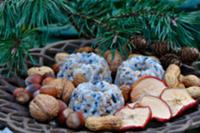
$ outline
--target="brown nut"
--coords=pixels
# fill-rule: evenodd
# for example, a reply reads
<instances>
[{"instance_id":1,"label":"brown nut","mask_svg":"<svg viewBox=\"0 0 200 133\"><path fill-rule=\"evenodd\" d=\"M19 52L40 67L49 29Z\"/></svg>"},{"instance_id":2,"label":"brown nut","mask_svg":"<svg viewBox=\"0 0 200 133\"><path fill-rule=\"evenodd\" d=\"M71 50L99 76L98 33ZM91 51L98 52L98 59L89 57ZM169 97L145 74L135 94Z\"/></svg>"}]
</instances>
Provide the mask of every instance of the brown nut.
<instances>
[{"instance_id":1,"label":"brown nut","mask_svg":"<svg viewBox=\"0 0 200 133\"><path fill-rule=\"evenodd\" d=\"M50 83L48 82L50 82L56 78L53 77L47 77L42 81L42 85L46 85Z\"/></svg>"},{"instance_id":2,"label":"brown nut","mask_svg":"<svg viewBox=\"0 0 200 133\"><path fill-rule=\"evenodd\" d=\"M105 58L108 63L109 66L111 71L114 72L116 72L119 66L122 62L123 61L122 57L118 51L116 49L114 53L113 53L110 51L105 54Z\"/></svg>"},{"instance_id":3,"label":"brown nut","mask_svg":"<svg viewBox=\"0 0 200 133\"><path fill-rule=\"evenodd\" d=\"M170 66L168 67L164 76L164 78L167 84L170 88L172 88L176 87L179 83L179 76L181 73L180 67L174 64L170 64L172 65L168 65Z\"/></svg>"},{"instance_id":4,"label":"brown nut","mask_svg":"<svg viewBox=\"0 0 200 133\"><path fill-rule=\"evenodd\" d=\"M50 80L48 84L43 86L40 90L40 93L45 94L46 94L59 98L61 98L64 102L68 103L69 99L70 98L72 93L75 88L71 81L66 80L68 79L56 78L58 79L52 79L51 82Z\"/></svg>"},{"instance_id":5,"label":"brown nut","mask_svg":"<svg viewBox=\"0 0 200 133\"><path fill-rule=\"evenodd\" d=\"M109 130L111 131L120 129L120 128L122 124L122 119L120 117L116 116L108 115L110 116L94 117L88 117L86 120L85 125L89 130L94 131L105 131Z\"/></svg>"},{"instance_id":6,"label":"brown nut","mask_svg":"<svg viewBox=\"0 0 200 133\"><path fill-rule=\"evenodd\" d=\"M79 48L76 52L84 52L89 53L94 51L94 49L92 47L87 46Z\"/></svg>"},{"instance_id":7,"label":"brown nut","mask_svg":"<svg viewBox=\"0 0 200 133\"><path fill-rule=\"evenodd\" d=\"M185 85L182 83L180 81L176 87L177 88L185 88Z\"/></svg>"},{"instance_id":8,"label":"brown nut","mask_svg":"<svg viewBox=\"0 0 200 133\"><path fill-rule=\"evenodd\" d=\"M29 76L36 74L38 74L42 76L46 74L50 74L54 75L54 72L50 67L44 66L40 67L34 67L30 68L27 72Z\"/></svg>"},{"instance_id":9,"label":"brown nut","mask_svg":"<svg viewBox=\"0 0 200 133\"><path fill-rule=\"evenodd\" d=\"M73 77L73 81L72 82L74 85L75 86L77 87L78 85L84 82L87 82L87 80L83 74L79 73L77 74Z\"/></svg>"},{"instance_id":10,"label":"brown nut","mask_svg":"<svg viewBox=\"0 0 200 133\"><path fill-rule=\"evenodd\" d=\"M128 85L123 85L119 87L121 88L120 89L124 98L125 102L129 101L130 97L130 93L131 89Z\"/></svg>"},{"instance_id":11,"label":"brown nut","mask_svg":"<svg viewBox=\"0 0 200 133\"><path fill-rule=\"evenodd\" d=\"M137 57L137 56L141 56L141 54L133 54L133 53L129 55L128 58Z\"/></svg>"},{"instance_id":12,"label":"brown nut","mask_svg":"<svg viewBox=\"0 0 200 133\"><path fill-rule=\"evenodd\" d=\"M85 123L85 120L83 115L82 112L73 112L69 114L67 118L66 123L67 127L71 128L72 129L79 129L83 127Z\"/></svg>"},{"instance_id":13,"label":"brown nut","mask_svg":"<svg viewBox=\"0 0 200 133\"><path fill-rule=\"evenodd\" d=\"M43 94L39 94L41 95L38 95L30 102L29 109L31 116L37 120L43 122L47 122L49 121L58 115L59 109L59 104L57 100L53 97L48 95Z\"/></svg>"},{"instance_id":14,"label":"brown nut","mask_svg":"<svg viewBox=\"0 0 200 133\"><path fill-rule=\"evenodd\" d=\"M53 79L47 84L43 86L42 87L40 90L41 93L43 94L47 94L55 97L60 98L62 94L64 86L64 82L63 84L64 79L60 78L56 78L58 79Z\"/></svg>"},{"instance_id":15,"label":"brown nut","mask_svg":"<svg viewBox=\"0 0 200 133\"><path fill-rule=\"evenodd\" d=\"M73 112L73 110L69 108L67 108L63 110L62 113L61 112L58 116L58 120L61 125L65 125L66 123L67 117L68 119L69 114Z\"/></svg>"},{"instance_id":16,"label":"brown nut","mask_svg":"<svg viewBox=\"0 0 200 133\"><path fill-rule=\"evenodd\" d=\"M99 55L101 55L102 54L100 49L99 48L95 48L94 52Z\"/></svg>"},{"instance_id":17,"label":"brown nut","mask_svg":"<svg viewBox=\"0 0 200 133\"><path fill-rule=\"evenodd\" d=\"M194 98L199 98L200 96L200 87L198 86L191 86L193 87L186 88L187 92Z\"/></svg>"},{"instance_id":18,"label":"brown nut","mask_svg":"<svg viewBox=\"0 0 200 133\"><path fill-rule=\"evenodd\" d=\"M58 65L59 63L59 65L64 63L66 59L69 55L68 53L57 53L55 57L55 60Z\"/></svg>"},{"instance_id":19,"label":"brown nut","mask_svg":"<svg viewBox=\"0 0 200 133\"><path fill-rule=\"evenodd\" d=\"M64 102L68 103L72 93L74 91L75 87L72 82L65 79L64 79L63 83L64 81L64 86L61 98Z\"/></svg>"},{"instance_id":20,"label":"brown nut","mask_svg":"<svg viewBox=\"0 0 200 133\"><path fill-rule=\"evenodd\" d=\"M35 84L40 84L42 82L43 78L42 76L38 74L34 74L34 75L29 76L25 79L25 83L26 85Z\"/></svg>"},{"instance_id":21,"label":"brown nut","mask_svg":"<svg viewBox=\"0 0 200 133\"><path fill-rule=\"evenodd\" d=\"M67 107L66 103L61 100L58 100L59 106L59 114L63 112Z\"/></svg>"},{"instance_id":22,"label":"brown nut","mask_svg":"<svg viewBox=\"0 0 200 133\"><path fill-rule=\"evenodd\" d=\"M56 63L56 64L53 65L52 68L55 73L58 73L60 69L60 65Z\"/></svg>"},{"instance_id":23,"label":"brown nut","mask_svg":"<svg viewBox=\"0 0 200 133\"><path fill-rule=\"evenodd\" d=\"M16 88L14 92L13 93L14 97L15 96L17 102L20 102L18 103L23 104L28 103L31 98L30 94L24 89L26 88Z\"/></svg>"},{"instance_id":24,"label":"brown nut","mask_svg":"<svg viewBox=\"0 0 200 133\"><path fill-rule=\"evenodd\" d=\"M59 98L60 94L55 86L48 85L44 85L40 90L40 94L46 94L57 98L58 96Z\"/></svg>"},{"instance_id":25,"label":"brown nut","mask_svg":"<svg viewBox=\"0 0 200 133\"><path fill-rule=\"evenodd\" d=\"M180 76L179 78L180 82L181 82L187 87L196 86L200 86L200 80L197 76L193 75L188 75L186 76Z\"/></svg>"}]
</instances>

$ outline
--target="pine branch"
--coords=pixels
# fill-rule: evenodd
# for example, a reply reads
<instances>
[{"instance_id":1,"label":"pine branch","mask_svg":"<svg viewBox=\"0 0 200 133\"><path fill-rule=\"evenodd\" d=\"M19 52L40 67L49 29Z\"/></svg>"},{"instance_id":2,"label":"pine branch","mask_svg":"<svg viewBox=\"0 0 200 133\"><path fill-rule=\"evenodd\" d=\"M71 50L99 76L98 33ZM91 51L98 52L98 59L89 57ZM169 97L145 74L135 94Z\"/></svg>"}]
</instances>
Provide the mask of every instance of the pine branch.
<instances>
[{"instance_id":1,"label":"pine branch","mask_svg":"<svg viewBox=\"0 0 200 133\"><path fill-rule=\"evenodd\" d=\"M60 26L62 27L67 24L73 25L81 35L90 38L96 38L96 43L102 51L118 49L122 55L127 55L127 51L133 48L129 41L131 37L138 34L142 35L147 39L149 43L154 40L165 41L169 42L170 46L175 49L175 48L185 46L197 46L197 41L200 37L200 33L195 26L200 25L200 16L199 18L200 11L190 12L185 12L180 10L177 3L168 2L165 0L122 0L118 1L108 0L44 0L5 0L0 6L0 36L2 39L0 43L0 50L3 51L0 55L1 59L0 65L5 63L8 67L8 70L17 73L22 70L19 66L23 65L25 60L24 57L28 55L28 49L34 46L38 40L45 41L48 36L48 31L44 34L43 30L47 29L53 25ZM32 31L30 35L28 31ZM44 38L40 35L46 36ZM26 67L24 64L24 70Z\"/></svg>"},{"instance_id":2,"label":"pine branch","mask_svg":"<svg viewBox=\"0 0 200 133\"><path fill-rule=\"evenodd\" d=\"M4 66L4 68L7 68L0 73L6 72L7 73L3 73L8 76L12 76L18 74L25 74L27 71L27 67L26 60L29 56L29 59L33 59L32 58L28 52L30 48L37 47L37 43L33 41L34 39L37 40L37 38L36 33L35 35L33 31L26 31L26 32L15 34L10 35L10 38L0 40L0 52L1 50L0 57L0 66ZM33 62L35 61L31 60L33 64L35 63ZM31 44L33 45L30 45Z\"/></svg>"},{"instance_id":3,"label":"pine branch","mask_svg":"<svg viewBox=\"0 0 200 133\"><path fill-rule=\"evenodd\" d=\"M175 48L183 46L191 46L195 47L198 45L194 43L196 39L194 35L200 36L200 32L194 29L193 26L194 23L199 25L200 23L195 20L199 20L199 12L193 13L195 12L191 12L187 13L180 10L176 8L176 5L170 3L165 1L158 1L154 0L150 1L146 0L141 0L136 2L134 6L130 7L128 7L125 9L120 11L120 13L115 16L111 17L111 19L118 20L122 19L122 20L126 21L126 19L131 18L135 20L141 24L143 28L141 29L140 34L144 35L147 39L148 40L152 41L150 40L168 41L171 47Z\"/></svg>"},{"instance_id":4,"label":"pine branch","mask_svg":"<svg viewBox=\"0 0 200 133\"><path fill-rule=\"evenodd\" d=\"M90 38L94 38L98 33L100 29L104 28L109 29L108 25L106 25L103 21L104 17L109 16L112 12L112 2L109 0L92 0L94 1L88 0L83 1L77 0L74 1L69 3L68 6L66 3L66 7L65 9L68 15L72 25L79 31L80 35L82 35Z\"/></svg>"},{"instance_id":5,"label":"pine branch","mask_svg":"<svg viewBox=\"0 0 200 133\"><path fill-rule=\"evenodd\" d=\"M23 0L19 0L19 7L17 8L21 8L21 12L19 12L19 14L21 17L20 21L18 22L18 26L24 26L29 29L37 27L41 27L53 24L61 24L66 23L67 19L66 19L67 17L63 11L62 13L62 11L64 7L64 0L35 0L31 1Z\"/></svg>"}]
</instances>

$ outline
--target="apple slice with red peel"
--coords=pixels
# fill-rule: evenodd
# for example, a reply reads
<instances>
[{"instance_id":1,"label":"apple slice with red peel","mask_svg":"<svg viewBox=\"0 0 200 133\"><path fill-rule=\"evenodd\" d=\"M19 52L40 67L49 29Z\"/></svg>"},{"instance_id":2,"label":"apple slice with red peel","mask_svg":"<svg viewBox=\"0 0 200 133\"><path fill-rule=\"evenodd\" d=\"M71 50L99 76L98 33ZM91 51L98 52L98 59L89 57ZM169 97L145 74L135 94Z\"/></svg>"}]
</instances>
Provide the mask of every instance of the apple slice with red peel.
<instances>
[{"instance_id":1,"label":"apple slice with red peel","mask_svg":"<svg viewBox=\"0 0 200 133\"><path fill-rule=\"evenodd\" d=\"M140 103L138 101L133 103L129 103L128 102L127 107L134 109L133 108L137 107L141 107Z\"/></svg>"},{"instance_id":2,"label":"apple slice with red peel","mask_svg":"<svg viewBox=\"0 0 200 133\"><path fill-rule=\"evenodd\" d=\"M186 89L166 89L166 91L165 89L161 95L161 99L163 99L169 106L172 112L172 117L175 117L180 115L185 111L196 106L197 106L197 101L193 99L187 91Z\"/></svg>"},{"instance_id":3,"label":"apple slice with red peel","mask_svg":"<svg viewBox=\"0 0 200 133\"><path fill-rule=\"evenodd\" d=\"M130 92L131 101L134 102L141 98L142 97L146 95L150 95L158 97L160 97L160 96L164 89L168 88L165 82L155 77L150 76L146 76L141 78L137 81L131 86L131 94Z\"/></svg>"},{"instance_id":4,"label":"apple slice with red peel","mask_svg":"<svg viewBox=\"0 0 200 133\"><path fill-rule=\"evenodd\" d=\"M150 122L151 118L151 111L149 107L138 107L133 109L127 106L126 106L122 108L115 113L115 115L120 117L122 120L122 124L120 130L121 131L127 130L130 129L144 129L149 122Z\"/></svg>"},{"instance_id":5,"label":"apple slice with red peel","mask_svg":"<svg viewBox=\"0 0 200 133\"><path fill-rule=\"evenodd\" d=\"M147 106L151 109L152 113L152 118L156 119L157 121L164 122L168 121L171 118L172 114L170 108L166 102L156 97L152 96L145 96L141 99L140 104L142 106Z\"/></svg>"}]
</instances>

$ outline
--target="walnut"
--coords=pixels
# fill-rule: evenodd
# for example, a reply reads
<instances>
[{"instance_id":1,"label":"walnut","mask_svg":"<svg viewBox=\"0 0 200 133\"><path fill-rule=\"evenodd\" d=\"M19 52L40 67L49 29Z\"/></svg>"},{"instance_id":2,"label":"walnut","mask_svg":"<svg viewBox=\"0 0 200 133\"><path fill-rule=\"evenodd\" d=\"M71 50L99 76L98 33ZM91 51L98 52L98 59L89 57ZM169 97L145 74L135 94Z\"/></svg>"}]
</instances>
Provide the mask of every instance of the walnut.
<instances>
[{"instance_id":1,"label":"walnut","mask_svg":"<svg viewBox=\"0 0 200 133\"><path fill-rule=\"evenodd\" d=\"M53 79L50 81L40 89L40 93L45 94L47 94L61 99L65 102L68 102L74 89L75 89L74 85L71 83L73 82L71 82L64 78L65 79L59 78L55 79Z\"/></svg>"},{"instance_id":2,"label":"walnut","mask_svg":"<svg viewBox=\"0 0 200 133\"><path fill-rule=\"evenodd\" d=\"M31 116L37 120L43 122L47 122L49 121L58 115L59 109L59 104L57 100L53 97L48 95L42 94L40 94L37 96L30 102L29 109Z\"/></svg>"}]
</instances>

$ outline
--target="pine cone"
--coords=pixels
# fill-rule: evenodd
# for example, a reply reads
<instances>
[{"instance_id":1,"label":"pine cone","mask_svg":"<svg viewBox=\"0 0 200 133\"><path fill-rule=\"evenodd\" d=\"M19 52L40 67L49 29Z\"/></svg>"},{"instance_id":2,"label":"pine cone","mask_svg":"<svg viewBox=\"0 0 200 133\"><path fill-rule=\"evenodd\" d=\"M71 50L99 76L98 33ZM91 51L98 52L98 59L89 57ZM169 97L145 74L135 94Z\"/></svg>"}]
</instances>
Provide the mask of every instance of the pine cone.
<instances>
[{"instance_id":1,"label":"pine cone","mask_svg":"<svg viewBox=\"0 0 200 133\"><path fill-rule=\"evenodd\" d=\"M187 64L189 64L195 61L199 58L200 54L198 49L196 48L187 47L183 47L180 52L181 59L182 61L183 62Z\"/></svg>"},{"instance_id":2,"label":"pine cone","mask_svg":"<svg viewBox=\"0 0 200 133\"><path fill-rule=\"evenodd\" d=\"M164 68L166 68L171 64L175 64L179 66L181 64L181 60L177 55L170 53L168 54L167 54L163 56L160 58L161 64L162 64Z\"/></svg>"},{"instance_id":3,"label":"pine cone","mask_svg":"<svg viewBox=\"0 0 200 133\"><path fill-rule=\"evenodd\" d=\"M131 41L130 41L133 46L137 49L140 50L144 50L148 48L148 46L147 42L145 38L139 35L135 36L133 36L131 37Z\"/></svg>"},{"instance_id":4,"label":"pine cone","mask_svg":"<svg viewBox=\"0 0 200 133\"><path fill-rule=\"evenodd\" d=\"M170 52L170 48L167 42L154 42L151 46L152 51L156 54L154 55L161 56L162 56Z\"/></svg>"}]
</instances>

